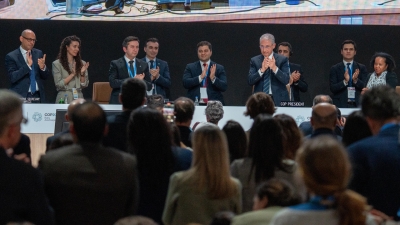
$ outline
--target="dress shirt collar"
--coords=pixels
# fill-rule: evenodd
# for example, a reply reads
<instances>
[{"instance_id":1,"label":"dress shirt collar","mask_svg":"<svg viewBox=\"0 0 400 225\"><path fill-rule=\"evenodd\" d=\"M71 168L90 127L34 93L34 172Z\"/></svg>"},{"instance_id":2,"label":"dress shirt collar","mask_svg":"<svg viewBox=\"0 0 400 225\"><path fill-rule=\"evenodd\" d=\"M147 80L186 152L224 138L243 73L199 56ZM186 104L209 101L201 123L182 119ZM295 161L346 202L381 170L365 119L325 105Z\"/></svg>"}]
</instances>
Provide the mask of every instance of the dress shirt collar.
<instances>
[{"instance_id":1,"label":"dress shirt collar","mask_svg":"<svg viewBox=\"0 0 400 225\"><path fill-rule=\"evenodd\" d=\"M148 62L149 64L150 61L151 60L147 58L147 55L145 58L146 62ZM155 62L156 62L156 57L152 60Z\"/></svg>"},{"instance_id":2,"label":"dress shirt collar","mask_svg":"<svg viewBox=\"0 0 400 225\"><path fill-rule=\"evenodd\" d=\"M127 64L129 65L129 61L132 61L125 56L127 55L124 55L124 58ZM135 65L135 59L137 58L134 58L133 60Z\"/></svg>"},{"instance_id":3,"label":"dress shirt collar","mask_svg":"<svg viewBox=\"0 0 400 225\"><path fill-rule=\"evenodd\" d=\"M267 57L270 59L272 59L274 52L273 52Z\"/></svg>"},{"instance_id":4,"label":"dress shirt collar","mask_svg":"<svg viewBox=\"0 0 400 225\"><path fill-rule=\"evenodd\" d=\"M23 57L26 62L26 58L27 50L23 49L21 45L20 48L20 50Z\"/></svg>"},{"instance_id":5,"label":"dress shirt collar","mask_svg":"<svg viewBox=\"0 0 400 225\"><path fill-rule=\"evenodd\" d=\"M200 65L203 71L204 65L203 67L204 62L200 61L199 60ZM209 68L211 60L210 59L206 62L205 62Z\"/></svg>"},{"instance_id":6,"label":"dress shirt collar","mask_svg":"<svg viewBox=\"0 0 400 225\"><path fill-rule=\"evenodd\" d=\"M350 66L351 69L353 65L353 60L349 62L348 62L344 60L343 61L343 62L345 66L346 67L347 67L347 63L350 63L349 67Z\"/></svg>"}]
</instances>

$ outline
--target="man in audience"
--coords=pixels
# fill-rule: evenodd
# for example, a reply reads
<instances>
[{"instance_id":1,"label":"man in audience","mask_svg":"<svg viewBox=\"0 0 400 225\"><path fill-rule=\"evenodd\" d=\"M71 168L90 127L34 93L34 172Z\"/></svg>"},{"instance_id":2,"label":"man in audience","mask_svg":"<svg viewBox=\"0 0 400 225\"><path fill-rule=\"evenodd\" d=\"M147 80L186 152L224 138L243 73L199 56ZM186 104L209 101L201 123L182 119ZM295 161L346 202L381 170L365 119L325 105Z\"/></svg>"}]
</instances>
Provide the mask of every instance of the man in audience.
<instances>
[{"instance_id":1,"label":"man in audience","mask_svg":"<svg viewBox=\"0 0 400 225\"><path fill-rule=\"evenodd\" d=\"M141 60L147 62L150 71L152 87L151 94L157 94L161 95L167 99L166 90L170 88L171 84L170 74L169 70L168 63L156 57L158 55L159 47L159 43L158 39L154 38L149 38L146 42L144 49L146 53L146 57Z\"/></svg>"},{"instance_id":2,"label":"man in audience","mask_svg":"<svg viewBox=\"0 0 400 225\"><path fill-rule=\"evenodd\" d=\"M306 92L308 88L308 85L305 80L301 66L302 65L291 63L289 63L289 75L291 72L289 84L290 88L290 97L291 101L300 101L300 91L302 92ZM278 54L285 56L289 59L292 55L293 53L291 44L288 42L282 42L278 44Z\"/></svg>"},{"instance_id":3,"label":"man in audience","mask_svg":"<svg viewBox=\"0 0 400 225\"><path fill-rule=\"evenodd\" d=\"M309 135L305 137L309 138L313 138L316 137L320 135L330 135L340 140L341 140L341 137L336 135L334 131L336 126L337 116L337 111L335 105L333 105L329 103L320 103L313 106L311 120L310 120L313 130L313 132Z\"/></svg>"},{"instance_id":4,"label":"man in audience","mask_svg":"<svg viewBox=\"0 0 400 225\"><path fill-rule=\"evenodd\" d=\"M302 131L304 136L310 135L312 133L313 129L310 121L303 121L299 126L300 130ZM330 96L328 95L318 95L314 97L313 102L313 106L314 106L320 103L324 103L322 102L333 104L333 102Z\"/></svg>"},{"instance_id":5,"label":"man in audience","mask_svg":"<svg viewBox=\"0 0 400 225\"><path fill-rule=\"evenodd\" d=\"M356 54L357 47L355 42L351 40L345 40L342 44L341 49L341 53L343 57L343 61L331 67L330 74L330 89L333 94L333 104L340 108L355 108L359 106L359 98L361 91L365 86L368 72L366 68L363 64L353 61Z\"/></svg>"},{"instance_id":6,"label":"man in audience","mask_svg":"<svg viewBox=\"0 0 400 225\"><path fill-rule=\"evenodd\" d=\"M71 123L71 120L70 115L71 115L73 110L75 109L77 105L83 104L86 100L82 98L78 98L70 102L69 107L68 105L67 111L65 115L65 120L70 123ZM50 146L54 140L55 140L59 137L70 132L69 129L60 132L54 135L47 138L46 143L46 152L48 151Z\"/></svg>"},{"instance_id":7,"label":"man in audience","mask_svg":"<svg viewBox=\"0 0 400 225\"><path fill-rule=\"evenodd\" d=\"M152 95L147 97L147 107L155 109L163 113L164 103L164 99L162 95L156 94L157 95Z\"/></svg>"},{"instance_id":8,"label":"man in audience","mask_svg":"<svg viewBox=\"0 0 400 225\"><path fill-rule=\"evenodd\" d=\"M53 224L50 208L46 199L40 172L23 162L14 159L6 154L7 149L14 148L22 137L20 131L21 127L20 123L26 123L26 119L23 118L22 103L18 95L10 91L4 89L0 91L0 224L5 224L9 222L29 221L36 224Z\"/></svg>"},{"instance_id":9,"label":"man in audience","mask_svg":"<svg viewBox=\"0 0 400 225\"><path fill-rule=\"evenodd\" d=\"M380 86L367 91L361 98L361 104L362 112L365 117L374 136L366 138L349 146L348 151L350 158L352 162L353 174L350 184L350 188L364 196L368 199L368 203L374 207L374 209L381 211L396 220L400 219L398 210L400 209L400 156L399 133L400 127L398 123L398 119L400 106L400 96L391 88L387 86Z\"/></svg>"},{"instance_id":10,"label":"man in audience","mask_svg":"<svg viewBox=\"0 0 400 225\"><path fill-rule=\"evenodd\" d=\"M110 98L110 104L120 104L119 100L119 96L122 83L125 79L130 78L135 78L139 79L144 80L147 85L147 90L150 91L152 86L151 81L149 70L147 63L137 58L136 57L139 51L139 39L133 36L129 36L124 39L122 44L123 50L126 54L124 56L116 60L111 61L110 65L109 74L109 79L110 85L113 89Z\"/></svg>"},{"instance_id":11,"label":"man in audience","mask_svg":"<svg viewBox=\"0 0 400 225\"><path fill-rule=\"evenodd\" d=\"M7 72L11 85L10 90L14 91L24 98L40 98L40 103L46 103L46 99L43 81L52 75L45 64L46 54L43 55L41 50L33 48L36 42L36 38L35 33L31 30L28 29L23 31L19 39L22 45L17 49L7 54L5 60L5 64Z\"/></svg>"},{"instance_id":12,"label":"man in audience","mask_svg":"<svg viewBox=\"0 0 400 225\"><path fill-rule=\"evenodd\" d=\"M177 126L180 132L181 140L186 146L191 147L192 147L191 138L192 131L190 127L193 117L195 108L194 106L194 102L190 99L185 97L181 97L177 99L176 99L174 103L174 107L175 123Z\"/></svg>"},{"instance_id":13,"label":"man in audience","mask_svg":"<svg viewBox=\"0 0 400 225\"><path fill-rule=\"evenodd\" d=\"M225 92L227 89L227 80L224 68L222 65L218 64L210 59L212 54L212 44L206 41L202 41L197 44L197 52L199 60L193 63L187 64L184 72L183 79L183 84L184 88L188 90L186 96L195 102L196 96L200 102L201 99L215 100L219 100L222 104L225 104L222 92Z\"/></svg>"},{"instance_id":14,"label":"man in audience","mask_svg":"<svg viewBox=\"0 0 400 225\"><path fill-rule=\"evenodd\" d=\"M107 118L108 127L109 131L103 140L103 145L113 147L123 151L128 152L127 145L127 125L132 111L144 105L146 101L146 85L141 79L128 78L122 83L121 92L119 96L119 102L122 103L122 112L118 114L109 116Z\"/></svg>"},{"instance_id":15,"label":"man in audience","mask_svg":"<svg viewBox=\"0 0 400 225\"><path fill-rule=\"evenodd\" d=\"M280 101L289 101L289 95L286 86L289 82L289 68L288 59L281 55L274 53L273 51L276 45L274 35L267 33L260 37L260 46L261 54L250 59L250 68L248 76L248 83L250 86L254 86L253 92L264 92L272 97L276 106L280 106Z\"/></svg>"},{"instance_id":16,"label":"man in audience","mask_svg":"<svg viewBox=\"0 0 400 225\"><path fill-rule=\"evenodd\" d=\"M76 144L63 147L56 151L51 151L41 157L39 167L43 172L45 180L45 187L46 193L55 212L56 223L60 225L67 224L112 224L120 218L135 214L135 207L138 201L138 182L136 174L136 159L132 155L110 148L102 146L101 141L107 130L105 113L100 106L92 102L87 102L77 106L71 115L70 131Z\"/></svg>"}]
</instances>

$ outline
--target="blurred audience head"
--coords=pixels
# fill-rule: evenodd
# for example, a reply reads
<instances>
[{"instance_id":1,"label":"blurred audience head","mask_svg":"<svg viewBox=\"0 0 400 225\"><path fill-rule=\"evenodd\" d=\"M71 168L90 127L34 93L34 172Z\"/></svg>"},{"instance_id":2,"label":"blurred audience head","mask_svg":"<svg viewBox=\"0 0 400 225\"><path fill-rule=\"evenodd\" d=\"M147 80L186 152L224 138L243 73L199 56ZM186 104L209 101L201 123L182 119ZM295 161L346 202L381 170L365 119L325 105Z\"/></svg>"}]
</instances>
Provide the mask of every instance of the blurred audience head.
<instances>
[{"instance_id":1,"label":"blurred audience head","mask_svg":"<svg viewBox=\"0 0 400 225\"><path fill-rule=\"evenodd\" d=\"M205 113L207 121L212 123L218 125L218 122L223 118L224 112L222 103L219 101L208 101L207 104L207 106L205 110Z\"/></svg>"},{"instance_id":2,"label":"blurred audience head","mask_svg":"<svg viewBox=\"0 0 400 225\"><path fill-rule=\"evenodd\" d=\"M174 101L174 109L175 121L178 123L184 123L191 122L191 121L193 118L195 108L194 103L191 99L184 97L180 97Z\"/></svg>"},{"instance_id":3,"label":"blurred audience head","mask_svg":"<svg viewBox=\"0 0 400 225\"><path fill-rule=\"evenodd\" d=\"M18 143L21 137L20 128L21 130L21 124L27 121L24 119L22 111L22 103L21 96L9 90L4 89L0 89L0 146L5 149L11 148L15 147Z\"/></svg>"},{"instance_id":4,"label":"blurred audience head","mask_svg":"<svg viewBox=\"0 0 400 225\"><path fill-rule=\"evenodd\" d=\"M318 95L314 97L313 102L313 106L315 106L317 104L321 103L325 102L323 103L328 103L333 104L333 101L329 95Z\"/></svg>"},{"instance_id":5,"label":"blurred audience head","mask_svg":"<svg viewBox=\"0 0 400 225\"><path fill-rule=\"evenodd\" d=\"M146 100L146 90L147 88L145 82L142 80L133 78L129 78L124 80L121 87L121 91L119 96L119 100L125 110L133 110L145 104Z\"/></svg>"},{"instance_id":6,"label":"blurred audience head","mask_svg":"<svg viewBox=\"0 0 400 225\"><path fill-rule=\"evenodd\" d=\"M372 133L365 118L360 110L351 113L347 118L343 131L342 141L345 146L348 146L362 139L367 137L372 136Z\"/></svg>"},{"instance_id":7,"label":"blurred audience head","mask_svg":"<svg viewBox=\"0 0 400 225\"><path fill-rule=\"evenodd\" d=\"M232 221L232 220L235 215L233 212L229 211L222 211L217 213L216 213L213 219L210 224L211 225L230 225Z\"/></svg>"},{"instance_id":8,"label":"blurred audience head","mask_svg":"<svg viewBox=\"0 0 400 225\"><path fill-rule=\"evenodd\" d=\"M312 109L311 124L314 130L316 129L323 128L327 128L332 130L332 132L335 128L337 120L337 113L336 106L329 103L320 103L313 106Z\"/></svg>"},{"instance_id":9,"label":"blurred audience head","mask_svg":"<svg viewBox=\"0 0 400 225\"><path fill-rule=\"evenodd\" d=\"M159 111L162 113L163 112L164 104L164 99L162 95L151 95L147 97L147 107L158 110Z\"/></svg>"},{"instance_id":10,"label":"blurred audience head","mask_svg":"<svg viewBox=\"0 0 400 225\"><path fill-rule=\"evenodd\" d=\"M247 111L245 112L245 116L250 116L251 119L253 119L258 115L262 113L273 115L275 112L275 106L273 100L270 96L265 93L261 92L259 92L250 96L247 101L246 104Z\"/></svg>"},{"instance_id":11,"label":"blurred audience head","mask_svg":"<svg viewBox=\"0 0 400 225\"><path fill-rule=\"evenodd\" d=\"M299 198L295 196L294 188L291 184L286 181L282 179L275 178L271 178L265 182L261 183L257 188L254 198L253 210L258 210L269 207L274 206L280 206L284 207L300 203Z\"/></svg>"},{"instance_id":12,"label":"blurred audience head","mask_svg":"<svg viewBox=\"0 0 400 225\"><path fill-rule=\"evenodd\" d=\"M70 133L67 133L63 134L54 139L52 143L50 145L48 150L50 151L51 150L57 149L65 146L72 145L74 142L72 135Z\"/></svg>"},{"instance_id":13,"label":"blurred audience head","mask_svg":"<svg viewBox=\"0 0 400 225\"><path fill-rule=\"evenodd\" d=\"M69 115L71 115L73 111L76 107L77 106L84 103L85 101L86 103L86 100L82 98L77 98L79 99L76 99L70 102L67 109L67 114L66 112L65 117L66 121L70 121L70 119L71 119Z\"/></svg>"},{"instance_id":14,"label":"blurred audience head","mask_svg":"<svg viewBox=\"0 0 400 225\"><path fill-rule=\"evenodd\" d=\"M291 159L295 159L295 157L297 150L300 146L301 145L303 136L301 131L298 127L294 119L290 116L286 114L278 114L273 117L280 123L283 133L283 146L284 150L285 158Z\"/></svg>"},{"instance_id":15,"label":"blurred audience head","mask_svg":"<svg viewBox=\"0 0 400 225\"><path fill-rule=\"evenodd\" d=\"M229 120L222 129L227 137L229 153L230 157L230 163L234 160L242 158L246 155L247 143L247 137L245 132L242 126L237 122L233 120Z\"/></svg>"}]
</instances>

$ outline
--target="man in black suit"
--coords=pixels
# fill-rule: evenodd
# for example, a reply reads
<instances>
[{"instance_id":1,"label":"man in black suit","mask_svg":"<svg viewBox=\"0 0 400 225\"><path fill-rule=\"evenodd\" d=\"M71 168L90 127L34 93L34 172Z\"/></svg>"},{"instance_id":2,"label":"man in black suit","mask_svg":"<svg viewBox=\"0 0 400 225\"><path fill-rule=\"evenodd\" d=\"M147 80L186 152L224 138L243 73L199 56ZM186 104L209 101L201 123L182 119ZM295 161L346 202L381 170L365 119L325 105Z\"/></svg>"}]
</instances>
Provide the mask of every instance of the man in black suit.
<instances>
[{"instance_id":1,"label":"man in black suit","mask_svg":"<svg viewBox=\"0 0 400 225\"><path fill-rule=\"evenodd\" d=\"M23 31L20 37L21 46L17 49L7 54L5 60L5 65L7 70L7 74L11 84L10 90L14 91L24 98L40 98L40 103L46 103L46 99L43 81L52 75L51 74L45 64L46 54L43 55L41 50L33 48L36 42L36 37L33 31L28 29Z\"/></svg>"},{"instance_id":2,"label":"man in black suit","mask_svg":"<svg viewBox=\"0 0 400 225\"><path fill-rule=\"evenodd\" d=\"M182 143L188 147L192 147L191 137L192 135L192 130L190 127L193 118L195 107L193 102L191 99L184 97L180 97L174 101L174 107L175 123L177 126L179 130L181 138Z\"/></svg>"},{"instance_id":3,"label":"man in black suit","mask_svg":"<svg viewBox=\"0 0 400 225\"><path fill-rule=\"evenodd\" d=\"M302 92L306 92L308 88L308 85L305 80L301 66L302 65L291 63L289 62L290 71L288 71L292 74L290 75L289 88L291 94L290 97L291 101L301 101L300 98L300 91ZM278 44L278 54L285 56L289 59L291 55L292 56L293 52L291 44L288 42L282 42Z\"/></svg>"},{"instance_id":4,"label":"man in black suit","mask_svg":"<svg viewBox=\"0 0 400 225\"><path fill-rule=\"evenodd\" d=\"M334 131L336 127L337 119L337 112L336 108L333 104L327 103L320 103L313 106L311 119L310 121L313 128L313 132L309 135L305 137L308 138L314 138L321 135L329 135L335 138L340 141L342 140L341 136L337 135Z\"/></svg>"},{"instance_id":5,"label":"man in black suit","mask_svg":"<svg viewBox=\"0 0 400 225\"><path fill-rule=\"evenodd\" d=\"M76 107L71 116L70 132L73 137L75 144L66 146L42 156L39 162L39 167L43 172L44 176L46 193L54 210L56 223L60 225L67 224L112 224L119 219L126 216L134 215L138 198L138 181L136 173L136 160L134 156L117 150L113 148L105 147L101 144L102 138L107 131L106 114L98 104L91 102L86 102Z\"/></svg>"},{"instance_id":6,"label":"man in black suit","mask_svg":"<svg viewBox=\"0 0 400 225\"><path fill-rule=\"evenodd\" d=\"M122 44L123 50L125 54L122 58L115 60L111 61L109 72L109 79L110 85L113 89L111 94L109 104L120 104L119 100L119 96L121 87L123 81L129 77L144 80L147 85L147 90L150 91L152 87L151 79L147 63L137 58L136 57L139 51L139 39L133 36L129 36L124 39Z\"/></svg>"},{"instance_id":7,"label":"man in black suit","mask_svg":"<svg viewBox=\"0 0 400 225\"><path fill-rule=\"evenodd\" d=\"M343 61L331 67L330 74L330 89L332 93L333 104L340 108L354 108L359 106L359 97L362 90L365 86L368 73L366 68L366 66L353 60L356 54L357 47L355 42L351 40L345 40L342 44L341 49L341 53L343 57Z\"/></svg>"},{"instance_id":8,"label":"man in black suit","mask_svg":"<svg viewBox=\"0 0 400 225\"><path fill-rule=\"evenodd\" d=\"M162 97L167 98L166 91L170 88L171 84L170 72L169 71L168 63L156 57L158 55L159 47L159 43L158 39L154 38L149 38L146 42L144 49L146 53L146 57L142 59L144 61L148 63L150 73L151 77L152 87L151 93L148 93L148 95L158 94L164 96Z\"/></svg>"},{"instance_id":9,"label":"man in black suit","mask_svg":"<svg viewBox=\"0 0 400 225\"><path fill-rule=\"evenodd\" d=\"M210 60L212 53L212 46L210 42L206 41L202 41L197 44L197 52L199 60L193 63L187 64L184 72L183 79L183 84L184 88L188 90L186 96L195 102L196 96L200 102L201 99L216 100L220 101L225 106L224 99L222 93L227 90L227 80L225 71L223 66L215 62ZM200 96L202 91L207 96Z\"/></svg>"},{"instance_id":10,"label":"man in black suit","mask_svg":"<svg viewBox=\"0 0 400 225\"><path fill-rule=\"evenodd\" d=\"M46 199L40 172L31 166L15 159L6 154L6 150L13 148L17 145L21 137L20 128L21 130L21 124L27 121L23 118L22 107L22 102L16 93L4 89L0 91L0 224L6 224L12 221L14 222L27 221L37 224L53 224L50 208Z\"/></svg>"},{"instance_id":11,"label":"man in black suit","mask_svg":"<svg viewBox=\"0 0 400 225\"><path fill-rule=\"evenodd\" d=\"M119 100L122 104L122 112L116 115L112 115L107 117L108 128L109 130L108 134L104 137L103 142L104 145L116 148L122 151L128 152L127 139L127 125L129 121L130 115L132 111L144 105L146 101L146 85L141 79L127 78L122 84L121 92L119 96Z\"/></svg>"}]
</instances>

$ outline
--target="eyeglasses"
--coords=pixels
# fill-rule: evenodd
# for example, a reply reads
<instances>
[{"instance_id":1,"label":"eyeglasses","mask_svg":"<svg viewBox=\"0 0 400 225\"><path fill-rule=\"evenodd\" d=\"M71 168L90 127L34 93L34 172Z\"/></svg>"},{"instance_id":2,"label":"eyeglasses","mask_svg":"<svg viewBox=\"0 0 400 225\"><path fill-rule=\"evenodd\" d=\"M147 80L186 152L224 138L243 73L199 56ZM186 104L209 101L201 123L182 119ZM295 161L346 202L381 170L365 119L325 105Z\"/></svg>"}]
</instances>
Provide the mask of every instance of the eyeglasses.
<instances>
[{"instance_id":1,"label":"eyeglasses","mask_svg":"<svg viewBox=\"0 0 400 225\"><path fill-rule=\"evenodd\" d=\"M272 45L265 45L267 46L260 45L260 47L259 45L260 49L267 49L272 47Z\"/></svg>"},{"instance_id":2,"label":"eyeglasses","mask_svg":"<svg viewBox=\"0 0 400 225\"><path fill-rule=\"evenodd\" d=\"M22 36L23 38L30 42L37 42L37 39L25 38L27 37Z\"/></svg>"}]
</instances>

